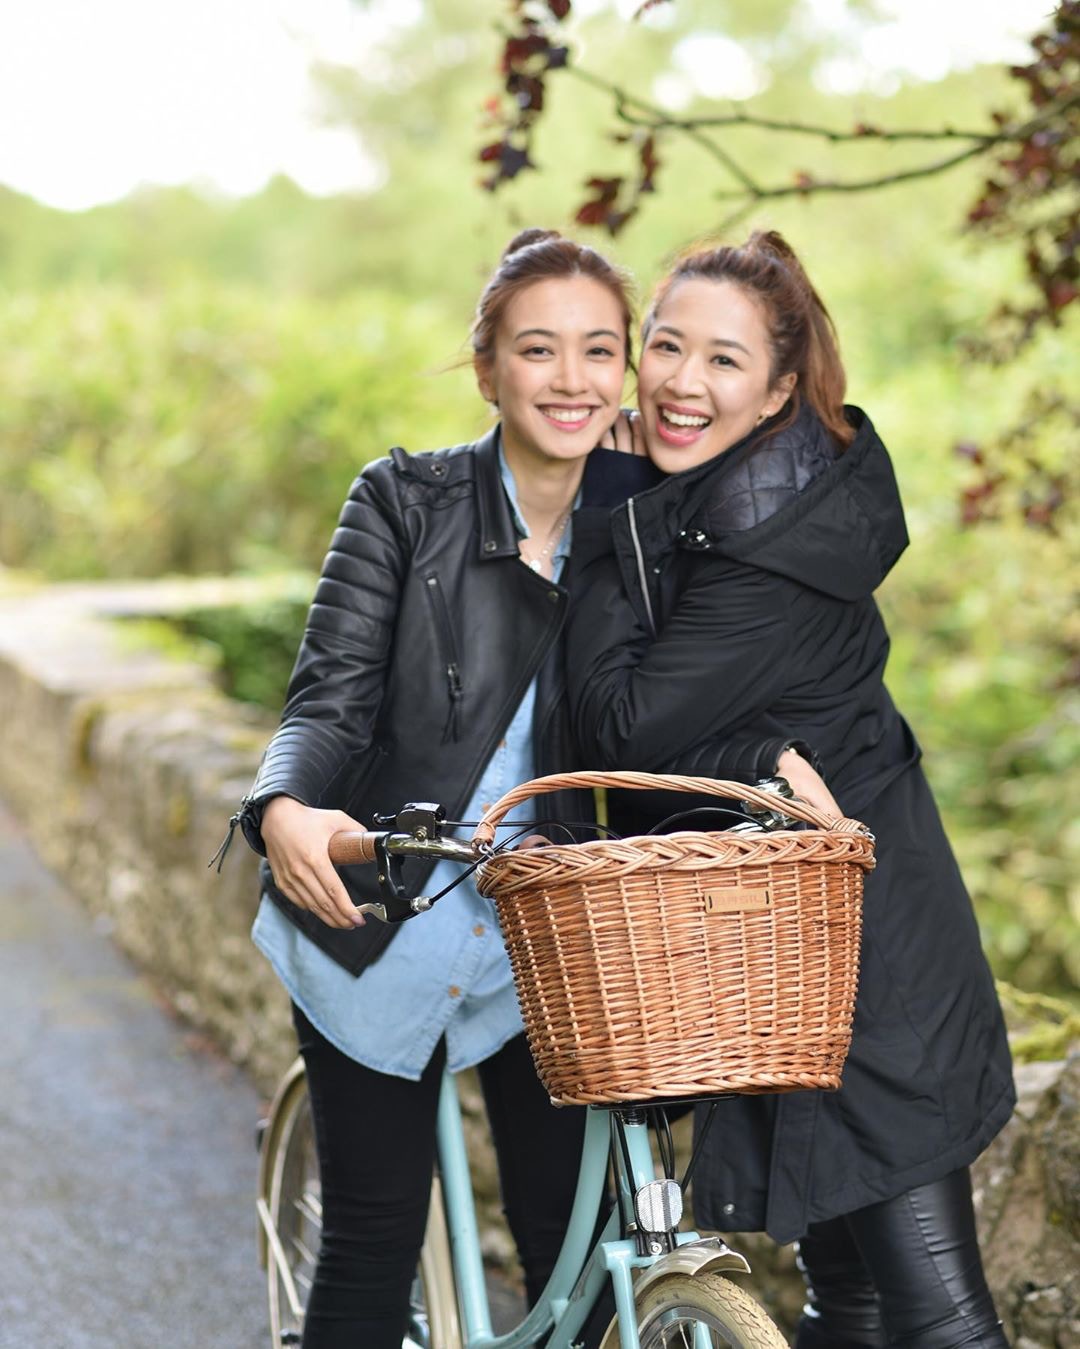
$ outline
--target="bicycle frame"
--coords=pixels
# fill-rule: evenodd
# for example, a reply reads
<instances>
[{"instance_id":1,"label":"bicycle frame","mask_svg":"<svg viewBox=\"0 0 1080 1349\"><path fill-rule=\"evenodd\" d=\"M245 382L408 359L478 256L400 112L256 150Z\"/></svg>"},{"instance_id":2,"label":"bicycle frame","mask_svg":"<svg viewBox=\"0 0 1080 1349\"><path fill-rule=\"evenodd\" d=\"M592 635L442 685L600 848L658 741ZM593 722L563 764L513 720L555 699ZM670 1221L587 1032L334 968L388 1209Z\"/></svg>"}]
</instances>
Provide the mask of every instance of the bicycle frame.
<instances>
[{"instance_id":1,"label":"bicycle frame","mask_svg":"<svg viewBox=\"0 0 1080 1349\"><path fill-rule=\"evenodd\" d=\"M577 1189L564 1241L552 1275L538 1302L516 1328L499 1337L493 1333L480 1252L480 1242L457 1089L449 1071L443 1077L438 1110L438 1152L465 1349L527 1349L554 1327L546 1349L571 1349L608 1278L612 1281L618 1318L618 1349L640 1349L632 1272L652 1267L647 1277L660 1277L667 1271L691 1272L704 1267L750 1272L746 1261L717 1238L704 1240L694 1231L675 1233L675 1250L667 1254L639 1254L635 1240L619 1238L620 1204L616 1205L598 1240L594 1235L607 1175L609 1156L613 1151L617 1185L631 1213L635 1191L656 1179L654 1159L646 1123L624 1124L630 1175L620 1149L611 1149L610 1110L589 1106Z\"/></svg>"}]
</instances>

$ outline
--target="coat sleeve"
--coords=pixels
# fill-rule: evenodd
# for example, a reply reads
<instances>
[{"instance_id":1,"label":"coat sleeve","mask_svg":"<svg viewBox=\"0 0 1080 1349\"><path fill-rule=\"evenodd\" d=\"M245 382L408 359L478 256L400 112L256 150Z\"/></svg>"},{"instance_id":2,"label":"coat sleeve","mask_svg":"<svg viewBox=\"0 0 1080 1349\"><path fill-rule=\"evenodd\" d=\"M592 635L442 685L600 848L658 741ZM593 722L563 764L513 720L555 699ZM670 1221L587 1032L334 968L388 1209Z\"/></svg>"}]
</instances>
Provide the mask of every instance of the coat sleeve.
<instances>
[{"instance_id":1,"label":"coat sleeve","mask_svg":"<svg viewBox=\"0 0 1080 1349\"><path fill-rule=\"evenodd\" d=\"M243 805L240 821L249 844L258 852L265 852L260 831L262 806L273 797L286 794L312 807L335 803L348 794L349 783L363 771L383 696L397 610L407 558L406 542L397 510L390 465L383 461L354 481L325 558L290 681L281 723L266 749L256 779Z\"/></svg>"},{"instance_id":2,"label":"coat sleeve","mask_svg":"<svg viewBox=\"0 0 1080 1349\"><path fill-rule=\"evenodd\" d=\"M650 636L624 590L611 552L591 559L583 571L569 621L568 683L575 734L586 757L602 767L685 772L746 780L757 776L771 753L770 773L788 736L768 711L787 684L791 626L783 581L767 572L723 557L701 555L675 609L655 638Z\"/></svg>"},{"instance_id":3,"label":"coat sleeve","mask_svg":"<svg viewBox=\"0 0 1080 1349\"><path fill-rule=\"evenodd\" d=\"M783 721L764 713L750 724L728 735L719 735L696 745L660 767L658 771L670 774L727 779L751 784L776 775L778 758L786 748L792 747L820 774L824 776L822 763L815 749L807 742L785 730Z\"/></svg>"}]
</instances>

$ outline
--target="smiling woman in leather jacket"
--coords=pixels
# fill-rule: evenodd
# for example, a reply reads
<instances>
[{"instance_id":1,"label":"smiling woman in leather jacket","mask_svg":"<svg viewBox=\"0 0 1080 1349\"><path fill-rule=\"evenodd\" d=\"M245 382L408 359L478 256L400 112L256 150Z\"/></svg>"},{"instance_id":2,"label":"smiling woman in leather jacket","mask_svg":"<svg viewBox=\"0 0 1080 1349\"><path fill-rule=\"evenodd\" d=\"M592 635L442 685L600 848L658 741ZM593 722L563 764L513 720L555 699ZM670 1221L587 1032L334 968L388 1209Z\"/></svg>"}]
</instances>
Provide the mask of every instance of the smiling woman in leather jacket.
<instances>
[{"instance_id":1,"label":"smiling woman in leather jacket","mask_svg":"<svg viewBox=\"0 0 1080 1349\"><path fill-rule=\"evenodd\" d=\"M843 406L844 375L827 314L789 246L776 234L757 234L742 248L705 249L688 255L662 284L645 324L636 433L665 479L630 498L612 518L579 525L567 642L570 704L582 751L597 766L726 775L731 731L767 715L813 746L844 814L865 820L877 837L877 868L867 879L860 983L851 1050L840 1091L722 1100L695 1179L695 1206L702 1225L729 1231L765 1229L781 1242L797 1239L809 1293L797 1346L998 1346L1005 1343L983 1277L974 1227L968 1166L1008 1120L1015 1099L1003 1022L971 907L919 764L919 747L882 682L889 642L872 594L908 542L890 459L865 413ZM628 822L634 833L654 822L639 816Z\"/></svg>"},{"instance_id":2,"label":"smiling woman in leather jacket","mask_svg":"<svg viewBox=\"0 0 1080 1349\"><path fill-rule=\"evenodd\" d=\"M568 605L559 582L586 456L616 416L628 362L630 311L626 278L597 253L549 232L530 230L512 240L480 299L471 339L480 390L500 409L501 423L476 442L413 456L399 449L365 469L348 494L310 610L282 718L239 819L250 845L263 854L264 897L252 935L288 989L307 1070L322 1180L323 1238L303 1332L306 1349L400 1349L426 1217L433 1162L437 1096L442 1070L478 1065L499 1159L504 1204L533 1299L550 1273L569 1211L580 1151L582 1112L553 1110L535 1076L497 923L471 883L463 884L419 921L393 928L363 920L355 905L376 897L374 868L333 869L326 854L329 837L413 798L440 800L452 819L470 819L517 781L571 764L555 651ZM440 887L460 874L453 864L405 864L408 883ZM571 819L584 819L580 802L547 807Z\"/></svg>"}]
</instances>

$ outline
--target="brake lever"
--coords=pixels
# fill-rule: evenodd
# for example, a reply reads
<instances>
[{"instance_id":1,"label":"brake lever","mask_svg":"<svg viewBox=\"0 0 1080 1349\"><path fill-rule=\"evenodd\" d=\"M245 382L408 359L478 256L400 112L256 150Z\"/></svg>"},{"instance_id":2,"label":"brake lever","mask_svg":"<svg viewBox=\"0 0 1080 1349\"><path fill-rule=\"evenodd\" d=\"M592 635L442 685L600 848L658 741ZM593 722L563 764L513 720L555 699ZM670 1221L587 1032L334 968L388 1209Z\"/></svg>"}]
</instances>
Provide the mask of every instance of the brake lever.
<instances>
[{"instance_id":1,"label":"brake lever","mask_svg":"<svg viewBox=\"0 0 1080 1349\"><path fill-rule=\"evenodd\" d=\"M376 836L374 847L382 902L368 902L358 906L359 911L388 924L402 923L431 908L433 901L425 896L410 897L404 884L402 870L404 856L445 857L464 863L476 862L477 856L470 845L442 839L442 826L445 819L445 809L437 803L420 802L407 804L393 817L376 816L376 823L391 825L393 832ZM387 840L392 840L394 851L390 851Z\"/></svg>"},{"instance_id":2,"label":"brake lever","mask_svg":"<svg viewBox=\"0 0 1080 1349\"><path fill-rule=\"evenodd\" d=\"M401 858L389 852L386 845L386 835L378 835L375 841L375 850L379 888L383 898L382 903L370 902L358 906L360 912L370 914L384 923L393 924L404 922L423 911L419 901L424 897L410 898L404 884L402 871L403 863ZM424 901L423 908L430 907L430 901Z\"/></svg>"}]
</instances>

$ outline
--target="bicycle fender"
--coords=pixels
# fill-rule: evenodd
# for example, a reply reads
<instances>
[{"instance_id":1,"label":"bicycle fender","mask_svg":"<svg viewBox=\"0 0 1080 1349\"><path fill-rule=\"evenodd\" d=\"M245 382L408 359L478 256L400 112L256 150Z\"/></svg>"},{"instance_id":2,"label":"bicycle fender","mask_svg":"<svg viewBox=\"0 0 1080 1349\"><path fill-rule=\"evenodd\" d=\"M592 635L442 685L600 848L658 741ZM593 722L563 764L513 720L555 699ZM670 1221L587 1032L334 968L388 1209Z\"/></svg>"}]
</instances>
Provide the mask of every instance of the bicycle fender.
<instances>
[{"instance_id":1,"label":"bicycle fender","mask_svg":"<svg viewBox=\"0 0 1080 1349\"><path fill-rule=\"evenodd\" d=\"M729 1247L720 1237L707 1237L688 1242L677 1247L640 1272L635 1281L635 1295L662 1279L674 1275L693 1275L706 1270L716 1270L721 1272L750 1274L751 1270L749 1263L743 1255Z\"/></svg>"}]
</instances>

